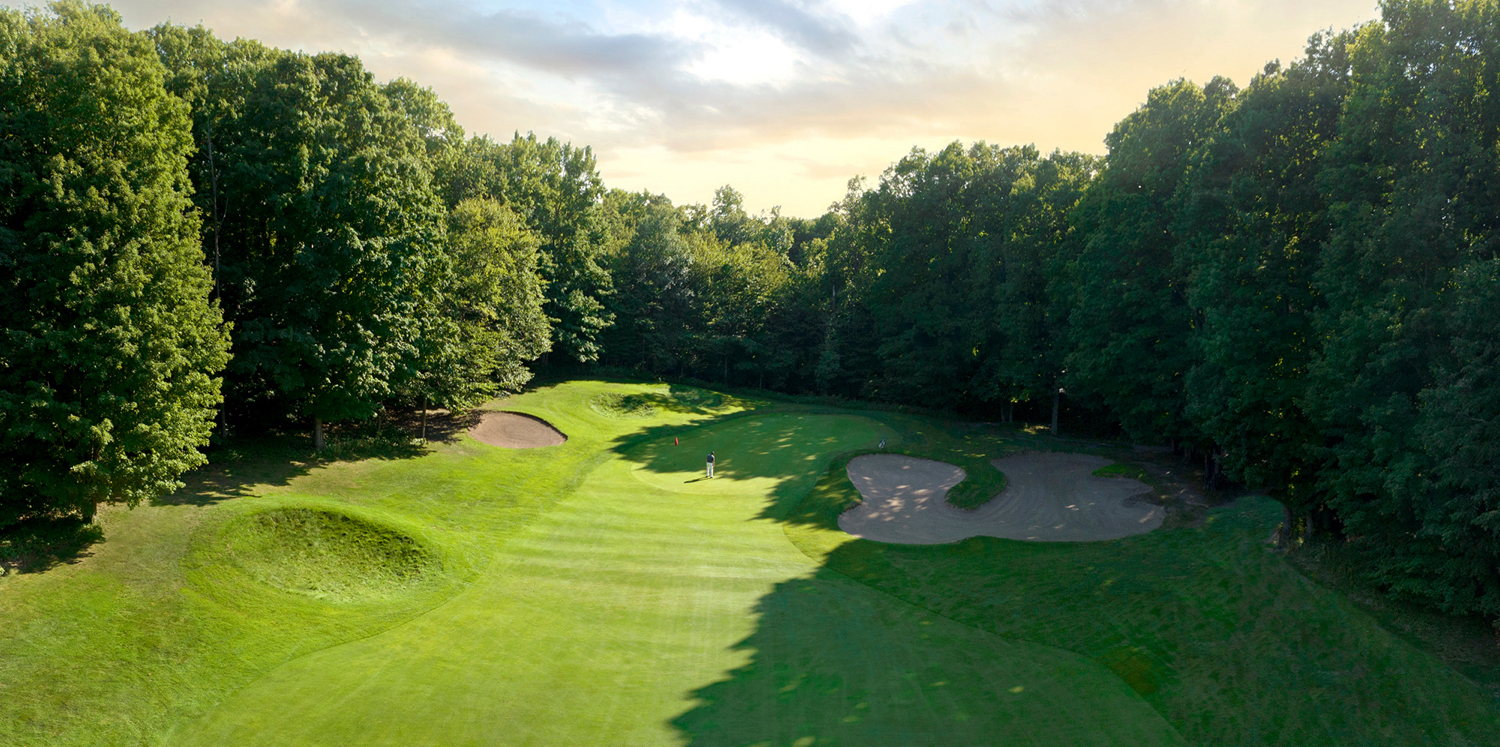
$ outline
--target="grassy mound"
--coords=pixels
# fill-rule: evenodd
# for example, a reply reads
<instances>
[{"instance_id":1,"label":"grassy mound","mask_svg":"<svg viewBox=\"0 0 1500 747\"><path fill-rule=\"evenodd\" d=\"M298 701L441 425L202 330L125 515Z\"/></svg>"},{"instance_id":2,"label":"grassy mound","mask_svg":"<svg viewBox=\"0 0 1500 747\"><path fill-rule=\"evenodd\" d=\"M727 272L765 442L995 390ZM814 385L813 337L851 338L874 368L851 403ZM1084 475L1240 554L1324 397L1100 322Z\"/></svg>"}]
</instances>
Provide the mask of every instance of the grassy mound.
<instances>
[{"instance_id":1,"label":"grassy mound","mask_svg":"<svg viewBox=\"0 0 1500 747\"><path fill-rule=\"evenodd\" d=\"M614 418L646 418L653 417L657 411L651 395L643 394L628 394L611 392L597 395L590 401L591 409L602 415Z\"/></svg>"},{"instance_id":2,"label":"grassy mound","mask_svg":"<svg viewBox=\"0 0 1500 747\"><path fill-rule=\"evenodd\" d=\"M305 508L286 508L247 515L230 522L223 533L229 559L249 575L266 584L281 590L332 601L362 601L397 595L421 583L438 569L438 558L414 539L395 530L336 512Z\"/></svg>"},{"instance_id":3,"label":"grassy mound","mask_svg":"<svg viewBox=\"0 0 1500 747\"><path fill-rule=\"evenodd\" d=\"M590 407L596 413L614 419L650 419L666 413L689 414L708 414L724 407L728 401L723 394L688 386L673 385L656 387L650 390L627 393L621 392L607 392L598 394L590 399Z\"/></svg>"}]
</instances>

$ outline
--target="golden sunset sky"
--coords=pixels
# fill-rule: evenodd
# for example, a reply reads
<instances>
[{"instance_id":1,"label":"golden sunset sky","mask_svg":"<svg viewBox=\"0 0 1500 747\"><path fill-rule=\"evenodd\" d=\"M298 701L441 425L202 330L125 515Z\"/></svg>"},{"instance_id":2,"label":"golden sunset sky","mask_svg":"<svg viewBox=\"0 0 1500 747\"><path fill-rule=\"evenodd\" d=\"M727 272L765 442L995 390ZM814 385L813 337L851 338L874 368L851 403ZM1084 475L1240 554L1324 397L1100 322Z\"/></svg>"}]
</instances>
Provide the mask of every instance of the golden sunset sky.
<instances>
[{"instance_id":1,"label":"golden sunset sky","mask_svg":"<svg viewBox=\"0 0 1500 747\"><path fill-rule=\"evenodd\" d=\"M249 37L286 49L356 53L380 80L406 76L436 90L469 132L507 140L518 130L592 146L607 186L664 193L678 203L707 203L718 186L730 184L743 193L752 213L780 205L784 214L813 218L842 196L851 176L873 179L913 147L938 148L954 140L1103 153L1103 137L1115 123L1143 102L1149 88L1182 76L1200 83L1222 74L1242 86L1269 61L1299 58L1307 37L1322 29L1345 29L1378 17L1376 0L1074 0L1062 3L1015 0L606 0L433 2L321 0L124 0L112 3L132 29L168 22L209 27L221 38Z\"/></svg>"}]
</instances>

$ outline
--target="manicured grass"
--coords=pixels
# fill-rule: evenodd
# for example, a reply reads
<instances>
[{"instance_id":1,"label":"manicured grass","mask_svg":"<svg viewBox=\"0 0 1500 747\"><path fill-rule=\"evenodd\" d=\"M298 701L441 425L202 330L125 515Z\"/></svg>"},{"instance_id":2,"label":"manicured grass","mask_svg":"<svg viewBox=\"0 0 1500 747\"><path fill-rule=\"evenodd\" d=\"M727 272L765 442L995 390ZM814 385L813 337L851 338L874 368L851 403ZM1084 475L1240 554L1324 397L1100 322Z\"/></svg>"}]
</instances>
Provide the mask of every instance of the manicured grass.
<instances>
[{"instance_id":1,"label":"manicured grass","mask_svg":"<svg viewBox=\"0 0 1500 747\"><path fill-rule=\"evenodd\" d=\"M1015 735L1103 744L1111 737L1139 743L1170 743L1175 737L1156 714L1104 669L1076 656L992 636L919 610L818 568L788 543L773 518L783 501L806 494L833 454L872 444L878 424L856 416L774 412L722 419L708 426L670 425L618 443L617 457L601 465L570 495L509 542L485 577L450 602L406 626L294 661L243 690L181 735L187 744L405 744L409 743L664 744L686 737L699 744L790 743L805 736L861 744L904 745L936 732L972 743L1012 720ZM703 477L703 458L711 448L721 456L714 481Z\"/></svg>"},{"instance_id":2,"label":"manicured grass","mask_svg":"<svg viewBox=\"0 0 1500 747\"><path fill-rule=\"evenodd\" d=\"M286 451L252 449L197 476L189 489L158 505L103 513L106 540L72 563L0 580L0 744L627 744L660 745L1162 744L1481 743L1500 730L1492 706L1452 670L1390 636L1337 596L1309 584L1257 544L1280 514L1256 500L1210 513L1206 522L1107 544L1045 545L979 539L949 546L905 548L852 540L830 524L853 494L841 465L886 437L888 450L958 463L970 472L975 506L1004 487L990 459L1051 441L942 423L910 415L753 401L689 387L570 381L495 404L547 419L570 436L562 447L502 450L462 437L426 448L403 443L346 446L345 461L313 461ZM708 450L719 456L716 480L702 479Z\"/></svg>"}]
</instances>

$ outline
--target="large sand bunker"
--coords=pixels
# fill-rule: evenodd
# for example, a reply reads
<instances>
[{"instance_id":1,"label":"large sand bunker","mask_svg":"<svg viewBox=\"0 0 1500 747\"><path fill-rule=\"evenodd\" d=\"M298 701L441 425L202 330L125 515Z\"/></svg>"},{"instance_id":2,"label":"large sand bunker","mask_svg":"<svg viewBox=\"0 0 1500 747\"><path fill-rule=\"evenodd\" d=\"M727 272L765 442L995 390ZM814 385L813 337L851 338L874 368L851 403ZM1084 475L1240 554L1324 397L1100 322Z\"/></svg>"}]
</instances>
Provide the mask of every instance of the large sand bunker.
<instances>
[{"instance_id":1,"label":"large sand bunker","mask_svg":"<svg viewBox=\"0 0 1500 747\"><path fill-rule=\"evenodd\" d=\"M953 465L898 455L864 455L849 461L847 475L863 496L863 503L839 516L839 526L851 535L882 542L909 544L942 544L978 536L1037 541L1092 541L1114 539L1151 531L1162 524L1164 509L1135 498L1150 491L1150 487L1133 479L1096 477L1091 472L1112 462L1104 458L1078 454L1054 453L1025 453L992 462L1007 476L1008 487L996 498L972 512L956 508L945 502L946 492L965 478L965 471Z\"/></svg>"},{"instance_id":2,"label":"large sand bunker","mask_svg":"<svg viewBox=\"0 0 1500 747\"><path fill-rule=\"evenodd\" d=\"M519 449L561 445L566 442L567 437L547 422L535 417L513 412L488 412L469 430L469 434L480 442L499 447Z\"/></svg>"}]
</instances>

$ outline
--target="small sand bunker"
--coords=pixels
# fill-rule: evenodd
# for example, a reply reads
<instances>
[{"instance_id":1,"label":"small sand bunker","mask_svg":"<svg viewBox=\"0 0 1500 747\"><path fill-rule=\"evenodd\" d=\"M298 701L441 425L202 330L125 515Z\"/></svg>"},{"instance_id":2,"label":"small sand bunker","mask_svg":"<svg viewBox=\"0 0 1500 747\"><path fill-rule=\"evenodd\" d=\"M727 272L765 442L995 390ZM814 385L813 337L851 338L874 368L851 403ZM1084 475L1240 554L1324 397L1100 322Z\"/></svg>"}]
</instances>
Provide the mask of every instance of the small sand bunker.
<instances>
[{"instance_id":1,"label":"small sand bunker","mask_svg":"<svg viewBox=\"0 0 1500 747\"><path fill-rule=\"evenodd\" d=\"M510 412L488 412L469 430L469 434L478 441L498 447L520 449L562 445L568 438L547 422L532 416Z\"/></svg>"},{"instance_id":2,"label":"small sand bunker","mask_svg":"<svg viewBox=\"0 0 1500 747\"><path fill-rule=\"evenodd\" d=\"M949 464L897 455L864 455L851 460L847 470L851 481L860 490L864 502L840 516L839 525L848 534L877 541L906 544L943 544L979 535L1033 541L1091 541L1116 539L1153 530L1162 524L1164 508L1136 499L1151 488L1137 480L1096 477L1091 472L1112 462L1101 457L1060 453L1027 453L993 461L1009 480L1006 490L988 503L972 512L956 508L945 502L946 492L965 478L964 470Z\"/></svg>"}]
</instances>

